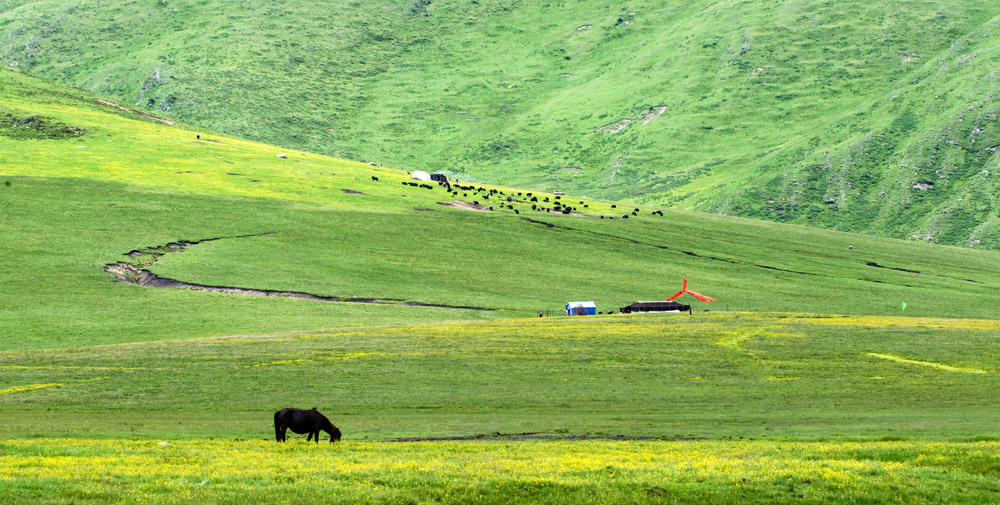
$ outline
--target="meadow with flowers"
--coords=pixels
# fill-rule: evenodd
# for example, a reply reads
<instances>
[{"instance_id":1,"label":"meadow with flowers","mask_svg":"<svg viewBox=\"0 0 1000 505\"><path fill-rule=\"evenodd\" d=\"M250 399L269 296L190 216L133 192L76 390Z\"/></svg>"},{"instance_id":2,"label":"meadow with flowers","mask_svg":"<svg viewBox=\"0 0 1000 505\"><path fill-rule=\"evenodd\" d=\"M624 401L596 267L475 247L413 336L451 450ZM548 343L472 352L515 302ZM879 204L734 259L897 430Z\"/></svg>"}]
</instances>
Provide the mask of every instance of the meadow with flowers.
<instances>
[{"instance_id":1,"label":"meadow with flowers","mask_svg":"<svg viewBox=\"0 0 1000 505\"><path fill-rule=\"evenodd\" d=\"M0 109L19 120L0 131L0 503L777 503L996 502L998 424L1000 253L730 218L573 197L578 215L540 211L514 199L472 211L467 194L409 186L405 172L278 148L166 123L97 101L97 97L4 69L0 73ZM285 445L273 441L272 413L283 407L318 408L344 432L343 442L315 444L293 434ZM137 285L120 280L106 267L122 263L193 284L311 293L327 299L301 299ZM661 299L675 292L685 276L695 289L721 300L684 314L621 315L607 313L640 299ZM583 318L560 317L563 303L592 298L604 313ZM513 195L527 190L489 187Z\"/></svg>"},{"instance_id":2,"label":"meadow with flowers","mask_svg":"<svg viewBox=\"0 0 1000 505\"><path fill-rule=\"evenodd\" d=\"M1000 384L996 346L1000 321L792 314L704 313L693 315L622 315L400 325L322 333L212 338L0 353L0 400L6 421L0 428L0 499L6 503L116 502L121 503L359 503L747 503L924 503L960 497L963 503L994 503L1000 490L1000 431L995 423L1000 411L991 394ZM294 434L285 445L273 442L272 412L287 405L320 408L345 433L343 442L314 444Z\"/></svg>"},{"instance_id":3,"label":"meadow with flowers","mask_svg":"<svg viewBox=\"0 0 1000 505\"><path fill-rule=\"evenodd\" d=\"M998 442L836 442L712 441L551 441L510 442L346 442L335 448L305 444L281 446L263 441L184 440L163 444L137 440L49 439L0 442L0 494L6 503L391 503L408 504L431 503L734 503L937 503L957 499L962 503L995 503L999 492L996 484L1000 471Z\"/></svg>"}]
</instances>

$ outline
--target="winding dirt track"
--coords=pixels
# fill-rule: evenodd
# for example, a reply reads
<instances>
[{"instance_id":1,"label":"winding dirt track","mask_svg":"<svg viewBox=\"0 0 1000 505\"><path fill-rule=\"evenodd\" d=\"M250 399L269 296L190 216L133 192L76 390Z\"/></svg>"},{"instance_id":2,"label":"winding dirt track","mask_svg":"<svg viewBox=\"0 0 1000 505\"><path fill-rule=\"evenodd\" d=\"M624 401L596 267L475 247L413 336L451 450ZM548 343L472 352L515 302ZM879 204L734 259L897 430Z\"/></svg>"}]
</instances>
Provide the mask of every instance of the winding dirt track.
<instances>
[{"instance_id":1,"label":"winding dirt track","mask_svg":"<svg viewBox=\"0 0 1000 505\"><path fill-rule=\"evenodd\" d=\"M140 266L133 263L121 262L106 265L104 271L114 274L118 281L126 283L159 288L179 288L236 295L257 296L270 296L297 299L331 302L385 304L484 311L494 311L495 309L478 307L428 303L390 298L346 298L302 292L257 289L253 288L205 285L187 282L159 276L148 270L159 258L169 253L183 252L187 247L211 241L227 239L245 238L266 235L262 234L212 238L195 241L181 241L170 243L164 246L146 248L132 251L124 255L134 258L141 256L150 256L153 260L142 262Z\"/></svg>"}]
</instances>

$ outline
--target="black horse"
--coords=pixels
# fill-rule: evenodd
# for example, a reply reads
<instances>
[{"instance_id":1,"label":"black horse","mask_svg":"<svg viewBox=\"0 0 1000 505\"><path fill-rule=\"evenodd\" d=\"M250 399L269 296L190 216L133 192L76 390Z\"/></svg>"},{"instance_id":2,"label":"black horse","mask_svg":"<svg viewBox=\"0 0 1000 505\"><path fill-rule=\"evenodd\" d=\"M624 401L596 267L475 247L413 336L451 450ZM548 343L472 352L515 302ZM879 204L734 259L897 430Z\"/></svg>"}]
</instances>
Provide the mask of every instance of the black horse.
<instances>
[{"instance_id":1,"label":"black horse","mask_svg":"<svg viewBox=\"0 0 1000 505\"><path fill-rule=\"evenodd\" d=\"M276 440L283 443L286 439L286 430L290 429L297 434L308 434L307 441L312 440L315 436L315 442L319 442L319 432L324 431L331 436L330 443L341 440L341 431L314 407L310 410L304 410L293 408L285 408L278 411L274 414L274 421Z\"/></svg>"}]
</instances>

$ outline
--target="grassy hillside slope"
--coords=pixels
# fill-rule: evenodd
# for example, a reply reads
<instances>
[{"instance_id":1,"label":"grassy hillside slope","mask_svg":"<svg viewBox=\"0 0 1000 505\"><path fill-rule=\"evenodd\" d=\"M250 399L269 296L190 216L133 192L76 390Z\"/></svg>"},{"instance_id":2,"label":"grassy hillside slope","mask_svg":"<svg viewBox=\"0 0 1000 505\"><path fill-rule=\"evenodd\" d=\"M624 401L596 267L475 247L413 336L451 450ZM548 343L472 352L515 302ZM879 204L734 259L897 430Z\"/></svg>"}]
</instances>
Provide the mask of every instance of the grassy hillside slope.
<instances>
[{"instance_id":1,"label":"grassy hillside slope","mask_svg":"<svg viewBox=\"0 0 1000 505\"><path fill-rule=\"evenodd\" d=\"M250 332L316 329L365 322L510 316L556 311L569 300L593 300L606 312L641 299L662 299L677 291L682 277L691 278L693 288L721 300L696 309L742 309L894 315L906 301L909 315L994 318L1000 272L996 254L685 212L652 213L651 208L617 209L607 202L536 193L537 204L509 189L487 201L487 191L413 187L404 173L187 130L97 102L97 98L6 70L1 75L5 114L34 121L1 129L3 234L5 290L3 328L13 347L40 347L77 342L111 342ZM341 298L360 298L489 309L493 311L261 298L151 288L119 283L103 267L115 262L147 263L153 273L187 282L215 286L294 291ZM125 256L176 241L200 242L174 254ZM558 201L578 210L572 215L544 212ZM495 210L467 210L450 205L484 203Z\"/></svg>"},{"instance_id":2,"label":"grassy hillside slope","mask_svg":"<svg viewBox=\"0 0 1000 505\"><path fill-rule=\"evenodd\" d=\"M15 503L133 502L138 503L260 502L405 503L437 502L578 503L692 501L793 503L914 502L940 498L989 503L996 494L997 320L1000 253L671 210L574 197L505 188L415 186L404 172L290 150L169 124L23 73L1 70L0 83L0 356L0 501ZM533 317L572 299L594 299L602 310L672 294L686 275L697 290L720 299L689 315L601 315L587 318ZM344 443L315 445L293 435L285 446L270 442L272 412L284 406L318 407L344 430ZM222 287L285 290L339 298L339 302L143 286L119 282L104 268L120 263L186 282ZM460 437L458 442L396 442L398 438ZM505 433L555 440L513 441ZM549 212L558 202L569 214Z\"/></svg>"},{"instance_id":3,"label":"grassy hillside slope","mask_svg":"<svg viewBox=\"0 0 1000 505\"><path fill-rule=\"evenodd\" d=\"M51 1L8 0L0 5L0 54L6 64L121 98L126 103L244 137L408 169L441 169L467 178L589 195L976 247L999 248L996 119L997 5L919 0L903 2L747 2L733 0L666 3L641 1L618 7L590 2L546 3L507 0L413 2L329 2L319 9L310 3L203 2L176 0L148 4L110 0L80 6Z\"/></svg>"},{"instance_id":4,"label":"grassy hillside slope","mask_svg":"<svg viewBox=\"0 0 1000 505\"><path fill-rule=\"evenodd\" d=\"M0 138L5 160L0 187L5 277L3 330L12 348L323 328L400 320L498 317L560 310L567 300L593 300L606 312L639 300L662 299L677 291L685 275L696 289L721 300L696 309L741 309L895 315L906 301L908 315L994 318L1000 272L997 254L686 212L655 214L649 209L548 194L535 194L537 204L509 189L487 201L487 191L414 187L405 173L208 134L200 134L97 102L96 98L6 70L1 74L5 113L21 119ZM144 287L117 283L103 266L117 262L144 263L158 275L202 285L302 292L341 298L383 299L386 303L360 304L250 297ZM198 242L181 252L130 257L125 254L177 241ZM405 302L488 309L493 311L393 305ZM577 209L572 215L548 212L558 201ZM488 204L494 211L456 208L461 202Z\"/></svg>"}]
</instances>

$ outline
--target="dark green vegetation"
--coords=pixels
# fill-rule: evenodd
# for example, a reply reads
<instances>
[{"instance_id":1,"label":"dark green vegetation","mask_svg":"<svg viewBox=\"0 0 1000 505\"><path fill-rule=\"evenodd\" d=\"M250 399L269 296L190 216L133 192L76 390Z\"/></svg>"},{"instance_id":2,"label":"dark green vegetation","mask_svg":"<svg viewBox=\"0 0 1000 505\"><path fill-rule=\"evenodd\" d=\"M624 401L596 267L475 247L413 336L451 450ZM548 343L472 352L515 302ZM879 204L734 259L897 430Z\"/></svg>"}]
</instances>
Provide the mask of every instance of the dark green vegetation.
<instances>
[{"instance_id":1,"label":"dark green vegetation","mask_svg":"<svg viewBox=\"0 0 1000 505\"><path fill-rule=\"evenodd\" d=\"M665 3L645 0L613 5L590 2L545 3L522 0L328 2L324 4L175 0L146 3L111 0L86 6L48 0L0 3L0 55L4 64L117 97L124 103L243 137L407 169L443 169L464 178L818 226L992 249L999 248L997 82L993 72L1000 58L999 5L987 2L819 0L753 3L730 0Z\"/></svg>"},{"instance_id":2,"label":"dark green vegetation","mask_svg":"<svg viewBox=\"0 0 1000 505\"><path fill-rule=\"evenodd\" d=\"M0 135L16 139L47 139L75 137L85 135L86 131L45 118L35 115L22 118L0 112Z\"/></svg>"}]
</instances>

